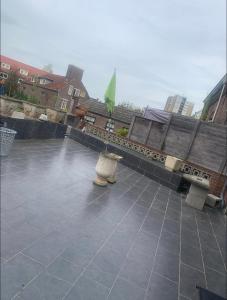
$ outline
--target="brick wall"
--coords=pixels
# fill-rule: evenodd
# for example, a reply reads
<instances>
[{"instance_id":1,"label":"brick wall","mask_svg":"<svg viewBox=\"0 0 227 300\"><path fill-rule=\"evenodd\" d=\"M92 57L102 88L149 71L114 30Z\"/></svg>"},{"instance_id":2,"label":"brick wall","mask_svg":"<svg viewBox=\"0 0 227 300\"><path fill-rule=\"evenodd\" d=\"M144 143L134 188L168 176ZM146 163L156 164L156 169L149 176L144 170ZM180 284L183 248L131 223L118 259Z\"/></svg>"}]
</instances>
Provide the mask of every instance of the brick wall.
<instances>
[{"instance_id":1,"label":"brick wall","mask_svg":"<svg viewBox=\"0 0 227 300\"><path fill-rule=\"evenodd\" d=\"M216 123L223 124L227 124L227 97L225 94L221 99L221 101L217 112L215 118L214 122ZM212 120L212 118L213 116L218 103L218 101L209 107L209 108L207 116L207 120Z\"/></svg>"},{"instance_id":2,"label":"brick wall","mask_svg":"<svg viewBox=\"0 0 227 300\"><path fill-rule=\"evenodd\" d=\"M37 104L44 106L49 106L47 107L55 108L56 98L57 100L57 91L51 90L52 89L43 88L39 86L33 86L32 84L24 83L23 83L20 88L23 93L28 96L34 96L37 100L38 101Z\"/></svg>"},{"instance_id":3,"label":"brick wall","mask_svg":"<svg viewBox=\"0 0 227 300\"><path fill-rule=\"evenodd\" d=\"M95 121L94 125L101 128L105 129L106 127L107 122L109 119L109 118L95 114L91 112L88 112L87 115L88 116L94 117L95 119ZM114 131L115 131L120 128L124 127L129 128L129 124L124 123L117 120L114 120L115 128L114 126Z\"/></svg>"}]
</instances>

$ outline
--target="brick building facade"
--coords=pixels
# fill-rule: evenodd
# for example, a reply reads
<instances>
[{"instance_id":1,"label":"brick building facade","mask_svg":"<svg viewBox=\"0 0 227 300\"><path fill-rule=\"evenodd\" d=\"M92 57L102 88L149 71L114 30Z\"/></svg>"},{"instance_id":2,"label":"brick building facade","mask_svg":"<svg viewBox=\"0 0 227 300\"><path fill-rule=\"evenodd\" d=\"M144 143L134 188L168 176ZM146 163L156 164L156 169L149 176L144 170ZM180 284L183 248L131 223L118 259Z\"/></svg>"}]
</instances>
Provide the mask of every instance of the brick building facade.
<instances>
[{"instance_id":1,"label":"brick building facade","mask_svg":"<svg viewBox=\"0 0 227 300\"><path fill-rule=\"evenodd\" d=\"M10 72L16 72L19 78L19 89L26 95L35 97L37 100L37 104L38 104L65 111L71 112L73 106L79 102L77 101L84 99L88 99L89 95L82 81L83 74L83 70L73 65L69 65L65 76L58 75L54 74L48 72L23 63L12 59L5 56L0 56L1 63L0 78L7 82Z\"/></svg>"},{"instance_id":2,"label":"brick building facade","mask_svg":"<svg viewBox=\"0 0 227 300\"><path fill-rule=\"evenodd\" d=\"M204 102L204 107L202 113L201 119L208 121L217 123L222 124L227 124L227 87L226 89L227 81L227 75L225 75L218 83L205 99Z\"/></svg>"},{"instance_id":3,"label":"brick building facade","mask_svg":"<svg viewBox=\"0 0 227 300\"><path fill-rule=\"evenodd\" d=\"M135 115L142 116L142 113L132 111L121 106L115 106L114 110L111 116L111 122L110 120L110 116L106 109L106 107L105 103L99 101L96 99L91 98L87 99L82 99L79 101L79 105L80 105L86 109L86 111L85 120L89 123L104 129L108 129L110 132L114 132L119 129L122 128L129 128L131 123L132 119ZM76 109L76 108L75 104L72 111L74 113Z\"/></svg>"}]
</instances>

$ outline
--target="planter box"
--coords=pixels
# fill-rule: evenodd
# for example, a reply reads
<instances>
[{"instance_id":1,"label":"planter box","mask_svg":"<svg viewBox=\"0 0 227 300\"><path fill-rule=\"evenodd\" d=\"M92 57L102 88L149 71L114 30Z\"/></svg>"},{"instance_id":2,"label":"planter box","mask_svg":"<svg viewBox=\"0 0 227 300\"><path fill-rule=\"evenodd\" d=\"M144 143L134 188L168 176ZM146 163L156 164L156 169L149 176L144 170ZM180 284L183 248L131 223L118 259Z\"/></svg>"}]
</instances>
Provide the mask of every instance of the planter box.
<instances>
[{"instance_id":1,"label":"planter box","mask_svg":"<svg viewBox=\"0 0 227 300\"><path fill-rule=\"evenodd\" d=\"M169 170L170 171L179 171L180 168L182 163L182 160L172 156L167 155L165 163L165 168Z\"/></svg>"},{"instance_id":2,"label":"planter box","mask_svg":"<svg viewBox=\"0 0 227 300\"><path fill-rule=\"evenodd\" d=\"M20 109L24 108L23 107L23 102L19 100L15 100L10 98L1 98L0 101L0 114L6 116L11 116L13 112L19 108Z\"/></svg>"},{"instance_id":3,"label":"planter box","mask_svg":"<svg viewBox=\"0 0 227 300\"><path fill-rule=\"evenodd\" d=\"M33 118L37 119L39 118L41 114L45 114L45 108L40 107L32 104L30 103L23 102L23 107L25 116L30 117L28 118Z\"/></svg>"},{"instance_id":4,"label":"planter box","mask_svg":"<svg viewBox=\"0 0 227 300\"><path fill-rule=\"evenodd\" d=\"M49 121L58 123L62 122L60 123L64 123L64 119L66 114L65 112L62 112L48 108L47 107L46 112L47 116Z\"/></svg>"}]
</instances>

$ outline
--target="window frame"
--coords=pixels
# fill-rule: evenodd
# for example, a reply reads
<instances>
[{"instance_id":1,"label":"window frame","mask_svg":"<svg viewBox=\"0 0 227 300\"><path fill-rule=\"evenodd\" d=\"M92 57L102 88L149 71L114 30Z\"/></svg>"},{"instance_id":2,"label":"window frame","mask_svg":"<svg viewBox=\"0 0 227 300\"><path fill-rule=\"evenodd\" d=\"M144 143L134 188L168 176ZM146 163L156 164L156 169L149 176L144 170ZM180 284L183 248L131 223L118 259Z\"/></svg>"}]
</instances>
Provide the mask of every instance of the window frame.
<instances>
[{"instance_id":1,"label":"window frame","mask_svg":"<svg viewBox=\"0 0 227 300\"><path fill-rule=\"evenodd\" d=\"M87 115L85 115L84 118L84 120L88 123L92 125L94 125L96 120L96 117L91 116Z\"/></svg>"},{"instance_id":2,"label":"window frame","mask_svg":"<svg viewBox=\"0 0 227 300\"><path fill-rule=\"evenodd\" d=\"M9 64L2 62L1 63L1 67L6 69L9 70L10 70L11 67L10 64Z\"/></svg>"},{"instance_id":3,"label":"window frame","mask_svg":"<svg viewBox=\"0 0 227 300\"><path fill-rule=\"evenodd\" d=\"M74 92L74 88L73 85L69 85L68 91L68 95L72 96Z\"/></svg>"},{"instance_id":4,"label":"window frame","mask_svg":"<svg viewBox=\"0 0 227 300\"><path fill-rule=\"evenodd\" d=\"M19 73L24 76L28 76L29 72L27 70L20 68Z\"/></svg>"},{"instance_id":5,"label":"window frame","mask_svg":"<svg viewBox=\"0 0 227 300\"><path fill-rule=\"evenodd\" d=\"M81 93L80 89L76 88L74 88L73 96L75 97L79 97L80 95L80 91ZM77 94L76 95L76 93L77 93Z\"/></svg>"},{"instance_id":6,"label":"window frame","mask_svg":"<svg viewBox=\"0 0 227 300\"><path fill-rule=\"evenodd\" d=\"M69 100L68 99L62 98L60 109L62 110L66 110L67 109L67 105Z\"/></svg>"},{"instance_id":7,"label":"window frame","mask_svg":"<svg viewBox=\"0 0 227 300\"><path fill-rule=\"evenodd\" d=\"M6 79L4 80L8 79L8 74L4 72L0 72L0 78L2 79ZM7 76L2 76L3 74Z\"/></svg>"},{"instance_id":8,"label":"window frame","mask_svg":"<svg viewBox=\"0 0 227 300\"><path fill-rule=\"evenodd\" d=\"M115 123L113 119L108 119L105 126L105 130L109 132L114 132L115 127ZM111 125L113 126L108 126Z\"/></svg>"}]
</instances>

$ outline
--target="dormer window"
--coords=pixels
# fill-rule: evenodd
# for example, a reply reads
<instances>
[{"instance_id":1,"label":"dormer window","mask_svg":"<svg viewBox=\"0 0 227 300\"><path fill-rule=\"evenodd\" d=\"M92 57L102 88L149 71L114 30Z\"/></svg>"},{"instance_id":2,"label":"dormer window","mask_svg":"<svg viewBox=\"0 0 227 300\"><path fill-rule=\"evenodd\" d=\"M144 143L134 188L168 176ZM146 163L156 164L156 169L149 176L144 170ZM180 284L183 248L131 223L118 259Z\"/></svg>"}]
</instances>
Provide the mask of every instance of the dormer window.
<instances>
[{"instance_id":1,"label":"dormer window","mask_svg":"<svg viewBox=\"0 0 227 300\"><path fill-rule=\"evenodd\" d=\"M1 67L6 69L10 70L10 65L6 63L2 62L1 63Z\"/></svg>"},{"instance_id":2,"label":"dormer window","mask_svg":"<svg viewBox=\"0 0 227 300\"><path fill-rule=\"evenodd\" d=\"M80 90L76 88L74 90L74 95L75 97L79 97L80 95Z\"/></svg>"},{"instance_id":3,"label":"dormer window","mask_svg":"<svg viewBox=\"0 0 227 300\"><path fill-rule=\"evenodd\" d=\"M45 85L51 83L52 81L48 79L44 78L41 78L40 77L39 82L41 85Z\"/></svg>"},{"instance_id":4,"label":"dormer window","mask_svg":"<svg viewBox=\"0 0 227 300\"><path fill-rule=\"evenodd\" d=\"M73 93L74 88L72 87L74 86L70 85L69 84L68 95L72 95Z\"/></svg>"},{"instance_id":5,"label":"dormer window","mask_svg":"<svg viewBox=\"0 0 227 300\"><path fill-rule=\"evenodd\" d=\"M32 78L31 76L31 82L34 82L32 83L36 82L36 79L34 75Z\"/></svg>"},{"instance_id":6,"label":"dormer window","mask_svg":"<svg viewBox=\"0 0 227 300\"><path fill-rule=\"evenodd\" d=\"M23 69L20 69L20 74L26 76L28 76L28 71Z\"/></svg>"}]
</instances>

